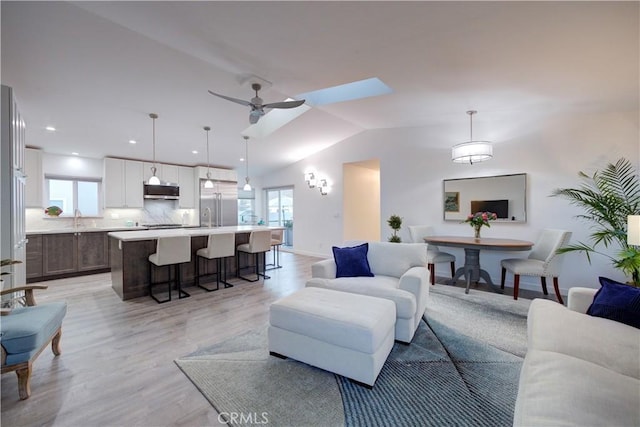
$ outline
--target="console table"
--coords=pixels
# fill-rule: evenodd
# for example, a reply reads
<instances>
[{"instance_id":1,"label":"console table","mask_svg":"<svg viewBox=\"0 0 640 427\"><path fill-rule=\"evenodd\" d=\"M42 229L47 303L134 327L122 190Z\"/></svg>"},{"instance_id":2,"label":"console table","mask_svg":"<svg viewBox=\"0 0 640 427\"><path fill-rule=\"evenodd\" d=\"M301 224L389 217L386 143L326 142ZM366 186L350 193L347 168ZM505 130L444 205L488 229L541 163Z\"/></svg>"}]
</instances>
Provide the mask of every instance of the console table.
<instances>
[{"instance_id":1,"label":"console table","mask_svg":"<svg viewBox=\"0 0 640 427\"><path fill-rule=\"evenodd\" d=\"M464 266L457 269L455 275L449 283L455 283L460 277L464 276L466 281L466 288L465 293L468 294L471 281L478 282L481 277L494 291L498 291L498 287L494 285L488 272L480 268L480 250L523 251L529 250L533 247L533 242L514 239L490 238L478 238L462 236L432 236L423 238L426 243L441 246L456 247L463 248L465 252L465 261Z\"/></svg>"}]
</instances>

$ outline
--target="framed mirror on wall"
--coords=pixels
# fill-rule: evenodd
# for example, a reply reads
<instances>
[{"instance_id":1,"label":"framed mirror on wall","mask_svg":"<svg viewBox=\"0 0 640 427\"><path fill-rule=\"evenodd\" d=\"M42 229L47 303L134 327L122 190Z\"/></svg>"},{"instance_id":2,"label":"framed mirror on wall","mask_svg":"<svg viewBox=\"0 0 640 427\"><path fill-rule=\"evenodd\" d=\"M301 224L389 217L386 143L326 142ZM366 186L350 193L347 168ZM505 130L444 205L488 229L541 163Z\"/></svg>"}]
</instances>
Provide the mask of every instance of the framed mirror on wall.
<instances>
[{"instance_id":1,"label":"framed mirror on wall","mask_svg":"<svg viewBox=\"0 0 640 427\"><path fill-rule=\"evenodd\" d=\"M469 214L481 211L495 212L498 216L497 222L526 222L526 173L521 174L499 175L495 176L451 179L443 180L443 220L458 221L464 221Z\"/></svg>"}]
</instances>

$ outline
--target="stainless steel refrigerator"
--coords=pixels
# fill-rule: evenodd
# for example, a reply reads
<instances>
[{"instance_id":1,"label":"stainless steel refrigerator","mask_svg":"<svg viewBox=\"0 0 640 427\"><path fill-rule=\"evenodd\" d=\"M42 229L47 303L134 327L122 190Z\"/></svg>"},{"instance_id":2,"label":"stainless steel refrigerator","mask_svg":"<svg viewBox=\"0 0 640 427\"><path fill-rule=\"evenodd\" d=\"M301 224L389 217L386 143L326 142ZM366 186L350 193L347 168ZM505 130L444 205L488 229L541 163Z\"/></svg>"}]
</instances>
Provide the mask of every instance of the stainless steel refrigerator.
<instances>
[{"instance_id":1,"label":"stainless steel refrigerator","mask_svg":"<svg viewBox=\"0 0 640 427\"><path fill-rule=\"evenodd\" d=\"M200 179L200 226L205 227L211 225L212 227L227 226L233 226L238 224L237 212L238 212L237 202L238 192L237 182L225 181L214 181L214 188L205 188L205 184L206 180Z\"/></svg>"}]
</instances>

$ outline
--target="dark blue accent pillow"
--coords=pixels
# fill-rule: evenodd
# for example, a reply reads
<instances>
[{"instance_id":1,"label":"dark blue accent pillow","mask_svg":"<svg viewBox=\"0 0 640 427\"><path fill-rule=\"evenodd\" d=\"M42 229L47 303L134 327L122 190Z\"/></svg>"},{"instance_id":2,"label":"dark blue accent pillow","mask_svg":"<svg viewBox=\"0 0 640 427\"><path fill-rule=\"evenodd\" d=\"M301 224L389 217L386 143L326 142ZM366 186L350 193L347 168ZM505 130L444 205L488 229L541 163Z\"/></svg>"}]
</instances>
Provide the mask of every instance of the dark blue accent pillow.
<instances>
[{"instance_id":1,"label":"dark blue accent pillow","mask_svg":"<svg viewBox=\"0 0 640 427\"><path fill-rule=\"evenodd\" d=\"M640 288L636 288L632 286L620 283L603 277L599 277L601 287L597 292L592 303L586 313L592 316L605 318L623 323L640 329Z\"/></svg>"},{"instance_id":2,"label":"dark blue accent pillow","mask_svg":"<svg viewBox=\"0 0 640 427\"><path fill-rule=\"evenodd\" d=\"M333 246L332 249L337 269L336 274L336 278L343 277L373 277L367 258L368 250L368 242L357 246L341 248Z\"/></svg>"}]
</instances>

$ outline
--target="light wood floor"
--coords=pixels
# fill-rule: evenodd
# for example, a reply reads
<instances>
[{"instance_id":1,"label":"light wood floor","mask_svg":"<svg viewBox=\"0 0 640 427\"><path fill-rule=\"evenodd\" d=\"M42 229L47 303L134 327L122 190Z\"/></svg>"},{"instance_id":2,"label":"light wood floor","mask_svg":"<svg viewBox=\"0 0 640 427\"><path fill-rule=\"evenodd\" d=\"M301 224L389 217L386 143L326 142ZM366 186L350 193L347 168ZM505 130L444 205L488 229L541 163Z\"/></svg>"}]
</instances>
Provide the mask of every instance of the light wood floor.
<instances>
[{"instance_id":1,"label":"light wood floor","mask_svg":"<svg viewBox=\"0 0 640 427\"><path fill-rule=\"evenodd\" d=\"M50 289L36 293L38 303L57 300L67 300L68 312L63 324L62 355L54 359L49 347L36 360L31 384L32 396L26 401L19 401L16 375L12 372L1 376L1 424L7 426L220 426L217 413L208 402L173 362L177 358L263 325L267 322L270 303L301 288L311 275L311 265L317 258L281 252L281 262L284 268L270 271L271 279L254 283L233 279L234 287L209 293L197 288L189 288L192 297L159 305L149 297L122 302L111 288L110 273L44 282ZM535 293L526 293L524 299L540 295Z\"/></svg>"}]
</instances>

